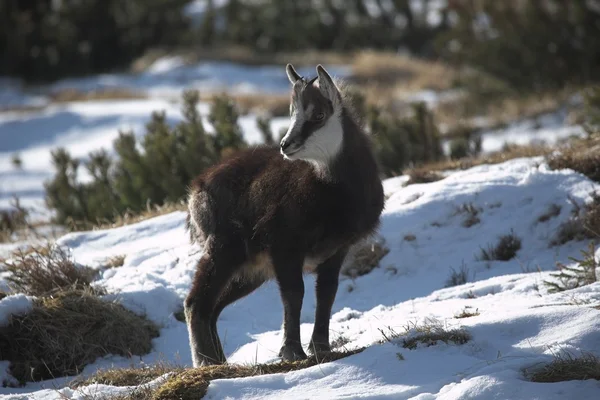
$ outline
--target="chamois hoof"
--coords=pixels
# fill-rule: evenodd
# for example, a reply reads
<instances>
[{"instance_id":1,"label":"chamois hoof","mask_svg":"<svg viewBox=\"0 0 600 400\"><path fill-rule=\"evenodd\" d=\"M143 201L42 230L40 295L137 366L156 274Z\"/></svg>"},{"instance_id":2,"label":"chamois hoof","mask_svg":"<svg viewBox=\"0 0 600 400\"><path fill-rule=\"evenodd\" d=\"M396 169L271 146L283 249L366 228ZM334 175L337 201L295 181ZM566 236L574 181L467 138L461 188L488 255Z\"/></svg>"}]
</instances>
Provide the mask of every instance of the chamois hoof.
<instances>
[{"instance_id":1,"label":"chamois hoof","mask_svg":"<svg viewBox=\"0 0 600 400\"><path fill-rule=\"evenodd\" d=\"M315 342L311 341L308 348L308 353L311 355L316 355L325 353L329 353L331 352L331 348L329 344L330 343Z\"/></svg>"},{"instance_id":2,"label":"chamois hoof","mask_svg":"<svg viewBox=\"0 0 600 400\"><path fill-rule=\"evenodd\" d=\"M202 357L196 362L194 362L194 368L203 367L214 365L221 365L225 363L225 361L223 360L214 359L206 357Z\"/></svg>"},{"instance_id":3,"label":"chamois hoof","mask_svg":"<svg viewBox=\"0 0 600 400\"><path fill-rule=\"evenodd\" d=\"M300 344L295 346L291 345L285 345L280 349L279 355L283 361L291 362L296 361L303 360L307 358L307 356Z\"/></svg>"}]
</instances>

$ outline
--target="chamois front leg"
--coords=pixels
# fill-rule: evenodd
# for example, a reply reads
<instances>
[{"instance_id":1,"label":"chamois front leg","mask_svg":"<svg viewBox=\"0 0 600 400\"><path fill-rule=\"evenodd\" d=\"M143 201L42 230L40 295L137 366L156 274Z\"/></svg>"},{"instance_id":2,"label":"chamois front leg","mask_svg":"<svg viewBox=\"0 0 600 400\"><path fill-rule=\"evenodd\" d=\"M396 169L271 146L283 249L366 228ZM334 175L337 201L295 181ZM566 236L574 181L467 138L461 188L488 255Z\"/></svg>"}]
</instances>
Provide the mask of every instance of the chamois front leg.
<instances>
[{"instance_id":1,"label":"chamois front leg","mask_svg":"<svg viewBox=\"0 0 600 400\"><path fill-rule=\"evenodd\" d=\"M317 267L316 298L317 303L316 307L315 322L311 341L308 349L310 353L315 354L331 351L329 339L329 327L332 307L337 293L340 270L348 250L344 249L338 252Z\"/></svg>"},{"instance_id":2,"label":"chamois front leg","mask_svg":"<svg viewBox=\"0 0 600 400\"><path fill-rule=\"evenodd\" d=\"M303 257L297 257L280 257L274 256L273 260L276 278L279 286L284 310L284 337L282 346L279 355L285 361L296 361L307 357L302 347L300 336L300 315L303 301L304 291L304 285L302 271Z\"/></svg>"}]
</instances>

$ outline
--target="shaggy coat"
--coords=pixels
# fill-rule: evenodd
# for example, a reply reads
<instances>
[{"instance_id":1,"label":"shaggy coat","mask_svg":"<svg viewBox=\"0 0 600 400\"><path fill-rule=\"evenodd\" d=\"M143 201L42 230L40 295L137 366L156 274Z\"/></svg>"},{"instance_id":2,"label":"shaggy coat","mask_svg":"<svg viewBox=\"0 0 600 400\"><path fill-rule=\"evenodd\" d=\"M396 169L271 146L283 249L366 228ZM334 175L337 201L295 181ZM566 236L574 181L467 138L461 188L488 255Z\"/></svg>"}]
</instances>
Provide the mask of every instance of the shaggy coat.
<instances>
[{"instance_id":1,"label":"shaggy coat","mask_svg":"<svg viewBox=\"0 0 600 400\"><path fill-rule=\"evenodd\" d=\"M314 331L309 351L329 351L329 322L332 304L337 290L339 270L349 247L377 229L384 202L382 185L369 140L344 103L341 94L327 73L319 65L319 86L298 76L289 65L287 74L294 85L291 110L301 108L305 115L292 117L292 125L280 147L255 147L242 151L207 170L193 181L190 192L187 224L192 240L204 244L204 253L198 264L196 275L185 306L194 366L224 362L225 358L216 329L217 318L224 307L254 290L267 280L275 278L279 285L284 306L284 342L280 354L287 361L306 357L300 343L299 319L304 289L302 274L308 272L317 273L317 311ZM339 143L331 135L333 123L341 127ZM310 153L310 139L319 151ZM301 158L291 159L292 154L299 154ZM302 158L303 151L310 155Z\"/></svg>"}]
</instances>

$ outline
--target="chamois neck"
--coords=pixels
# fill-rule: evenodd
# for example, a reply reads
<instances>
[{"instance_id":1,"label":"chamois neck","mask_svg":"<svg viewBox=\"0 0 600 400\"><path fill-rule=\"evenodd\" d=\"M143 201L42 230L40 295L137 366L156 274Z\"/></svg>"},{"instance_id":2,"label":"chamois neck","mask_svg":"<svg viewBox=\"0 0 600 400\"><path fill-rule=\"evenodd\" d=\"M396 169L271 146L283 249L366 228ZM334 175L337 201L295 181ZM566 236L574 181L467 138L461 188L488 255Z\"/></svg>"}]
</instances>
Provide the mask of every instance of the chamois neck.
<instances>
[{"instance_id":1,"label":"chamois neck","mask_svg":"<svg viewBox=\"0 0 600 400\"><path fill-rule=\"evenodd\" d=\"M341 123L343 131L343 141L339 152L326 163L321 163L313 162L313 166L318 177L326 181L346 184L353 187L357 185L360 186L360 180L369 179L373 176L378 177L377 166L371 148L369 141L359 125L350 114L345 107L341 114Z\"/></svg>"}]
</instances>

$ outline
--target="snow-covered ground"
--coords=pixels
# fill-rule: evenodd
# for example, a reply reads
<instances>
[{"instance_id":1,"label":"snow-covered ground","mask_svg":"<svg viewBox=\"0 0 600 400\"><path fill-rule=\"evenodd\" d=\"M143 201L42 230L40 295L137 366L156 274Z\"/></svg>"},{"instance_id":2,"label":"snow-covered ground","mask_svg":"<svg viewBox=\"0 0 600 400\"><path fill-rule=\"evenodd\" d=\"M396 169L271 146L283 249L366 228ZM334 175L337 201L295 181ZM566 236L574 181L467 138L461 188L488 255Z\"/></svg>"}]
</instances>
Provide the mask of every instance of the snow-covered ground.
<instances>
[{"instance_id":1,"label":"snow-covered ground","mask_svg":"<svg viewBox=\"0 0 600 400\"><path fill-rule=\"evenodd\" d=\"M577 256L586 243L572 242L555 248L548 245L559 225L571 216L572 199L579 202L589 200L589 192L600 187L575 171L550 171L541 158L518 159L495 165L484 165L451 174L439 182L402 187L403 176L383 182L388 197L380 231L391 250L378 267L366 276L342 280L334 307L331 328L332 340L341 336L347 339L346 349L369 346L364 352L334 362L286 374L211 381L206 399L358 399L600 399L600 384L595 380L552 383L531 383L524 378L522 369L543 365L563 350L576 355L600 350L600 311L591 307L600 305L600 282L559 294L548 294L543 281L549 279L556 261L568 262L568 256ZM124 266L104 271L98 283L117 293L125 307L149 317L162 327L151 354L131 360L115 356L100 359L85 368L82 375L90 375L99 368L165 360L191 366L186 326L172 315L181 308L202 249L189 244L184 229L184 213L177 212L125 227L108 230L67 234L57 242L70 249L75 261L95 267L113 255L126 255ZM280 332L282 309L276 284L270 283L224 310L218 325L228 360L234 363L276 362L282 336ZM403 332L406 326L434 321L447 329L463 327L473 338L465 345L443 344L409 350L395 343L378 344L383 333ZM77 391L60 387L72 378L30 384L20 389L2 388L3 399L82 399L84 394L115 394L132 390L95 384ZM508 261L475 261L478 252L512 230L523 241L515 259ZM307 275L301 332L304 344L309 342L315 313L314 278ZM462 224L464 216L455 210L467 202L480 209L480 222L466 229ZM452 270L459 270L463 264L468 270L469 282L460 286L443 288ZM24 296L0 300L0 318L13 308L28 309ZM537 218L553 205L561 206L561 214L542 223ZM467 308L480 314L459 320L454 316ZM0 382L9 364L1 361Z\"/></svg>"}]
</instances>

